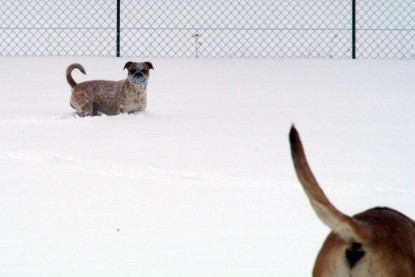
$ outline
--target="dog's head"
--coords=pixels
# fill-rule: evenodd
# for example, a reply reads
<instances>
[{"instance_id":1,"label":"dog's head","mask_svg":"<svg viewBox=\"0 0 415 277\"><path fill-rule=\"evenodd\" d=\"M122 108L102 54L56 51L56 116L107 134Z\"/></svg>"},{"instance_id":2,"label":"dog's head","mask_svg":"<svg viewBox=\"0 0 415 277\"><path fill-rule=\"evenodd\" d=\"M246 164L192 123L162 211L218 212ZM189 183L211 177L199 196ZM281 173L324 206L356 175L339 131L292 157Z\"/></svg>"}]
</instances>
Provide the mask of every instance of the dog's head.
<instances>
[{"instance_id":1,"label":"dog's head","mask_svg":"<svg viewBox=\"0 0 415 277\"><path fill-rule=\"evenodd\" d=\"M152 63L148 62L132 62L130 61L125 64L124 69L128 69L128 75L127 79L129 80L131 84L140 86L147 85L149 77L149 73L150 69L154 69Z\"/></svg>"}]
</instances>

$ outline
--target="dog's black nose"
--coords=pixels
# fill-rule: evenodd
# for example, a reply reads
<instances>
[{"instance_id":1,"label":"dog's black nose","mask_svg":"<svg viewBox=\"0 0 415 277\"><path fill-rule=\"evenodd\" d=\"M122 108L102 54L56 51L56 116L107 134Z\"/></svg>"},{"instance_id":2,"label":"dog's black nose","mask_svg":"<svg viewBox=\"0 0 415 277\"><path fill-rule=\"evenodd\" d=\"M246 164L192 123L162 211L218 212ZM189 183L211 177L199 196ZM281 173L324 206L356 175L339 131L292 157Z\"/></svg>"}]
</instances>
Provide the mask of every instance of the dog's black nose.
<instances>
[{"instance_id":1,"label":"dog's black nose","mask_svg":"<svg viewBox=\"0 0 415 277\"><path fill-rule=\"evenodd\" d=\"M134 78L144 78L144 74L140 71L136 71L133 75Z\"/></svg>"}]
</instances>

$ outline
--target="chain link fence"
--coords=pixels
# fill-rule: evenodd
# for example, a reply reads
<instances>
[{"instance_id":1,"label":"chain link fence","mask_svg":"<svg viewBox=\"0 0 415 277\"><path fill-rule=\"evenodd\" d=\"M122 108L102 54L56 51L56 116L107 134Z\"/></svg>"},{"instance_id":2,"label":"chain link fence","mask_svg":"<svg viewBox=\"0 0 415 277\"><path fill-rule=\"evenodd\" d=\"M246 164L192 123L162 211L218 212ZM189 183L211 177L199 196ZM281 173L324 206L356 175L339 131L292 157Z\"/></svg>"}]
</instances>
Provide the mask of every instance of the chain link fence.
<instances>
[{"instance_id":1,"label":"chain link fence","mask_svg":"<svg viewBox=\"0 0 415 277\"><path fill-rule=\"evenodd\" d=\"M356 33L357 41L357 58L386 58L415 59L415 1L411 0L366 0L364 1L357 1L357 29Z\"/></svg>"},{"instance_id":2,"label":"chain link fence","mask_svg":"<svg viewBox=\"0 0 415 277\"><path fill-rule=\"evenodd\" d=\"M69 1L27 0L4 0L0 6L0 56L74 56L78 55L91 56L109 56L114 55L114 44L116 37L114 26L116 19L116 6L113 1L93 1L73 0Z\"/></svg>"},{"instance_id":3,"label":"chain link fence","mask_svg":"<svg viewBox=\"0 0 415 277\"><path fill-rule=\"evenodd\" d=\"M215 58L231 57L268 58L351 58L354 50L357 58L387 58L410 59L415 58L415 0L370 0L362 1L338 0L327 1L323 0L261 0L255 1L239 0L188 1L165 0L132 1L96 0L62 0L58 1L38 0L3 0L0 9L0 56L118 56L167 57L192 57ZM354 3L356 12L352 13ZM353 18L356 26L353 30Z\"/></svg>"}]
</instances>

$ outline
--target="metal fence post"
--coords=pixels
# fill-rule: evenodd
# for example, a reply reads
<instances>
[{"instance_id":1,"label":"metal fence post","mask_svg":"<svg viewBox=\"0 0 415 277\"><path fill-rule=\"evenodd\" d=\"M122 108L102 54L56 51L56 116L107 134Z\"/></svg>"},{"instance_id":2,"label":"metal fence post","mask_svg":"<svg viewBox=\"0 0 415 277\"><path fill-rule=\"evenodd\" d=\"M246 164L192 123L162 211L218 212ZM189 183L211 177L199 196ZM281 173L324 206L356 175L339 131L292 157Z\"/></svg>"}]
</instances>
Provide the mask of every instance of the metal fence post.
<instances>
[{"instance_id":1,"label":"metal fence post","mask_svg":"<svg viewBox=\"0 0 415 277\"><path fill-rule=\"evenodd\" d=\"M117 32L116 39L116 56L119 57L120 57L120 12L120 4L121 0L117 0L117 27L116 34Z\"/></svg>"},{"instance_id":2,"label":"metal fence post","mask_svg":"<svg viewBox=\"0 0 415 277\"><path fill-rule=\"evenodd\" d=\"M356 0L352 0L352 59L356 59Z\"/></svg>"}]
</instances>

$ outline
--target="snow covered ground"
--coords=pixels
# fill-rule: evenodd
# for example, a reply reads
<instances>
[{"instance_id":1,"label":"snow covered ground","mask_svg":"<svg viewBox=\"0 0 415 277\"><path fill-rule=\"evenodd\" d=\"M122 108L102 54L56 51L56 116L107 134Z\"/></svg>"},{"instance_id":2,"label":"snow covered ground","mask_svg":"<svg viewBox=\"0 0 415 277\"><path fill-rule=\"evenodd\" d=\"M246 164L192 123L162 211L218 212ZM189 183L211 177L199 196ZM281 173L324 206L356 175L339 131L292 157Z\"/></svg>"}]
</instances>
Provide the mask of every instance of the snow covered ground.
<instances>
[{"instance_id":1,"label":"snow covered ground","mask_svg":"<svg viewBox=\"0 0 415 277\"><path fill-rule=\"evenodd\" d=\"M287 60L237 60L151 59L154 67L148 88L148 109L143 113L87 118L75 117L69 102L70 88L65 79L65 67L73 62L82 62L88 75L74 72L74 79L78 81L93 79L124 79L126 72L121 69L129 59L103 58L1 58L0 66L0 276L310 276L314 259L328 230L315 216L294 174L288 146L288 131L293 122L300 132L312 168L331 201L345 213L352 214L377 205L393 207L415 218L415 61Z\"/></svg>"}]
</instances>

